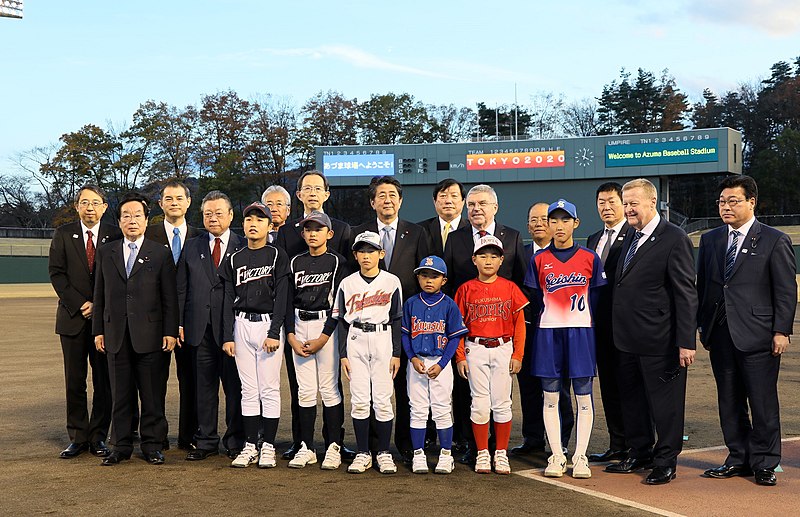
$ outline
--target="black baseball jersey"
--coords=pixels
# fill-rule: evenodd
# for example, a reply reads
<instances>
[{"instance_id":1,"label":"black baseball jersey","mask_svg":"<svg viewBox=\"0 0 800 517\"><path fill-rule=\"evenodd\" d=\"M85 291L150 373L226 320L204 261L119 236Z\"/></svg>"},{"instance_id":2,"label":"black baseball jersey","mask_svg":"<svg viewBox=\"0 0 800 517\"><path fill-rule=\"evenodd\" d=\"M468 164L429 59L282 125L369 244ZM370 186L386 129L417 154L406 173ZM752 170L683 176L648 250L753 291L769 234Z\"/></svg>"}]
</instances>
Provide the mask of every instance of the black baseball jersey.
<instances>
[{"instance_id":1,"label":"black baseball jersey","mask_svg":"<svg viewBox=\"0 0 800 517\"><path fill-rule=\"evenodd\" d=\"M285 326L286 333L294 333L295 325L295 316L294 309L309 311L328 311L332 309L335 293L341 281L347 274L347 261L337 252L329 250L318 256L312 256L308 251L298 254L290 260L290 276L288 294L288 302ZM331 328L325 333L329 335L334 330Z\"/></svg>"},{"instance_id":2,"label":"black baseball jersey","mask_svg":"<svg viewBox=\"0 0 800 517\"><path fill-rule=\"evenodd\" d=\"M284 251L274 246L268 244L258 249L243 248L235 252L219 267L219 274L225 283L225 295L223 307L224 333L224 342L233 341L233 320L237 312L271 314L271 324L268 337L279 340L281 328L284 322L288 295L288 259Z\"/></svg>"}]
</instances>

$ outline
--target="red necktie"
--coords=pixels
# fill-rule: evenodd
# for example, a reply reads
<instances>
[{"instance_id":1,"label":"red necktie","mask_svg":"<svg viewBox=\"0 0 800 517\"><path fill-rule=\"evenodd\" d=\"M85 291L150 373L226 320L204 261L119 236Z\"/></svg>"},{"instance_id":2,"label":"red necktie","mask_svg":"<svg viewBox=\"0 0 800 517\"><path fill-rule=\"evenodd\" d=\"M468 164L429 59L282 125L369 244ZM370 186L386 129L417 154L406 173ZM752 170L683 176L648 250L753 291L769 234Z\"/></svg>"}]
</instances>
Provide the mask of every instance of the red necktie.
<instances>
[{"instance_id":1,"label":"red necktie","mask_svg":"<svg viewBox=\"0 0 800 517\"><path fill-rule=\"evenodd\" d=\"M216 268L218 268L221 258L221 239L218 237L216 237L214 247L212 253L212 259Z\"/></svg>"},{"instance_id":2,"label":"red necktie","mask_svg":"<svg viewBox=\"0 0 800 517\"><path fill-rule=\"evenodd\" d=\"M479 237L485 237L488 233L487 231L483 230L479 230L478 235L479 233Z\"/></svg>"},{"instance_id":3,"label":"red necktie","mask_svg":"<svg viewBox=\"0 0 800 517\"><path fill-rule=\"evenodd\" d=\"M87 238L86 251L88 267L91 274L92 274L95 260L95 246L93 240L93 235L91 230L87 230L88 240Z\"/></svg>"}]
</instances>

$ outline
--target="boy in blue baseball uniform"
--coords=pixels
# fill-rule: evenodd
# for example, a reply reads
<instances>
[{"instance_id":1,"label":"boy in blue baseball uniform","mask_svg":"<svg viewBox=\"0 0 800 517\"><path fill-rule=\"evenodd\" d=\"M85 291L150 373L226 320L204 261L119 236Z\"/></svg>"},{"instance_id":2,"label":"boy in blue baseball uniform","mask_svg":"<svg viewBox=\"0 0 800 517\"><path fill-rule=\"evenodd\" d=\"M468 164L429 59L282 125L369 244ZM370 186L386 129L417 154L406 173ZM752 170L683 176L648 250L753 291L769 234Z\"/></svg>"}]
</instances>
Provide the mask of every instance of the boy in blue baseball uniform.
<instances>
[{"instance_id":1,"label":"boy in blue baseball uniform","mask_svg":"<svg viewBox=\"0 0 800 517\"><path fill-rule=\"evenodd\" d=\"M435 472L441 474L452 473L454 463L451 453L453 429L452 407L453 371L449 364L458 345L458 337L467 333L460 311L453 300L441 292L442 286L447 282L447 267L439 256L430 256L423 259L415 270L422 292L408 299L403 306L402 332L401 340L411 366L407 369L407 381L411 410L411 439L414 450L412 469L414 473L423 474L428 472L427 458L423 449L425 440L427 417L430 409L436 426L441 449Z\"/></svg>"}]
</instances>

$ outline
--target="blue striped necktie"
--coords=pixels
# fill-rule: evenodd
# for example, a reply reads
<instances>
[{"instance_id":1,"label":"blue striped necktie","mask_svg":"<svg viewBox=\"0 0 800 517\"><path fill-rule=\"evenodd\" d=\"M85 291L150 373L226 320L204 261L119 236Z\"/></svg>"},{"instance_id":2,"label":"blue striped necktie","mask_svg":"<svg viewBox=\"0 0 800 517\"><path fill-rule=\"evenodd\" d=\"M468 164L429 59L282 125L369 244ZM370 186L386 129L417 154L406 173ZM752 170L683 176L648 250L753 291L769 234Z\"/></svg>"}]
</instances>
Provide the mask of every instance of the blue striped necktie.
<instances>
[{"instance_id":1,"label":"blue striped necktie","mask_svg":"<svg viewBox=\"0 0 800 517\"><path fill-rule=\"evenodd\" d=\"M172 248L172 252L174 263L177 264L181 254L181 243L180 232L179 228L174 228L173 231Z\"/></svg>"},{"instance_id":2,"label":"blue striped necktie","mask_svg":"<svg viewBox=\"0 0 800 517\"><path fill-rule=\"evenodd\" d=\"M126 263L126 273L128 277L129 277L136 260L137 256L137 245L132 242L128 244L130 249L130 253L128 259Z\"/></svg>"},{"instance_id":3,"label":"blue striped necktie","mask_svg":"<svg viewBox=\"0 0 800 517\"><path fill-rule=\"evenodd\" d=\"M736 258L736 254L738 245L738 239L740 232L736 230L731 232L733 237L730 245L726 252L725 269L725 274L724 279L727 283L732 273Z\"/></svg>"},{"instance_id":4,"label":"blue striped necktie","mask_svg":"<svg viewBox=\"0 0 800 517\"><path fill-rule=\"evenodd\" d=\"M628 250L624 260L623 267L622 271L625 272L637 251L639 239L644 235L642 231L637 231L629 249Z\"/></svg>"}]
</instances>

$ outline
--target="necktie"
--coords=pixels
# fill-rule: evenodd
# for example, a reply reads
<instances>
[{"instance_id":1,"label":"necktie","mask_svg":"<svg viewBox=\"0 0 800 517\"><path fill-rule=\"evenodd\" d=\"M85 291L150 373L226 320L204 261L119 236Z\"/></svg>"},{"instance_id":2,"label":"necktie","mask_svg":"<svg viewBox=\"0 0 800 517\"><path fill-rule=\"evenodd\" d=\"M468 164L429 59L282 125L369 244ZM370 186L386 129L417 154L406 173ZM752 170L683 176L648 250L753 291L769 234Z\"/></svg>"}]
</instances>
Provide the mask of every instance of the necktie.
<instances>
[{"instance_id":1,"label":"necktie","mask_svg":"<svg viewBox=\"0 0 800 517\"><path fill-rule=\"evenodd\" d=\"M136 260L137 254L137 245L134 243L129 243L128 246L130 249L130 253L126 265L126 273L129 278L131 272Z\"/></svg>"},{"instance_id":2,"label":"necktie","mask_svg":"<svg viewBox=\"0 0 800 517\"><path fill-rule=\"evenodd\" d=\"M173 230L172 249L172 253L175 265L177 263L180 257L181 251L181 246L180 231L178 228L174 228Z\"/></svg>"},{"instance_id":3,"label":"necktie","mask_svg":"<svg viewBox=\"0 0 800 517\"><path fill-rule=\"evenodd\" d=\"M91 230L87 230L88 239L86 245L86 252L88 267L91 274L94 266L95 256L95 246L93 240L93 235Z\"/></svg>"},{"instance_id":4,"label":"necktie","mask_svg":"<svg viewBox=\"0 0 800 517\"><path fill-rule=\"evenodd\" d=\"M736 258L736 253L738 245L738 238L741 232L735 230L731 233L733 237L731 244L726 253L725 268L725 272L724 279L727 283L732 273Z\"/></svg>"},{"instance_id":5,"label":"necktie","mask_svg":"<svg viewBox=\"0 0 800 517\"><path fill-rule=\"evenodd\" d=\"M604 266L606 261L609 254L612 244L612 239L614 231L613 229L608 228L605 230L606 236L606 241L600 255L601 261Z\"/></svg>"},{"instance_id":6,"label":"necktie","mask_svg":"<svg viewBox=\"0 0 800 517\"><path fill-rule=\"evenodd\" d=\"M216 268L218 268L220 263L221 255L221 239L218 237L216 237L214 247L212 251L212 259Z\"/></svg>"},{"instance_id":7,"label":"necktie","mask_svg":"<svg viewBox=\"0 0 800 517\"><path fill-rule=\"evenodd\" d=\"M385 256L384 260L387 268L388 269L391 263L392 255L393 251L394 241L392 234L393 227L389 226L385 226L382 231L383 232L382 241L382 245L385 252Z\"/></svg>"},{"instance_id":8,"label":"necktie","mask_svg":"<svg viewBox=\"0 0 800 517\"><path fill-rule=\"evenodd\" d=\"M479 237L481 238L487 235L488 233L487 231L483 230L479 230L478 233Z\"/></svg>"},{"instance_id":9,"label":"necktie","mask_svg":"<svg viewBox=\"0 0 800 517\"><path fill-rule=\"evenodd\" d=\"M451 229L451 224L450 222L446 222L444 229L442 233L442 242L443 248L446 243L447 239L447 238Z\"/></svg>"},{"instance_id":10,"label":"necktie","mask_svg":"<svg viewBox=\"0 0 800 517\"><path fill-rule=\"evenodd\" d=\"M625 257L622 271L625 272L630 262L634 256L637 250L639 239L644 235L642 231L637 231L629 249Z\"/></svg>"}]
</instances>

